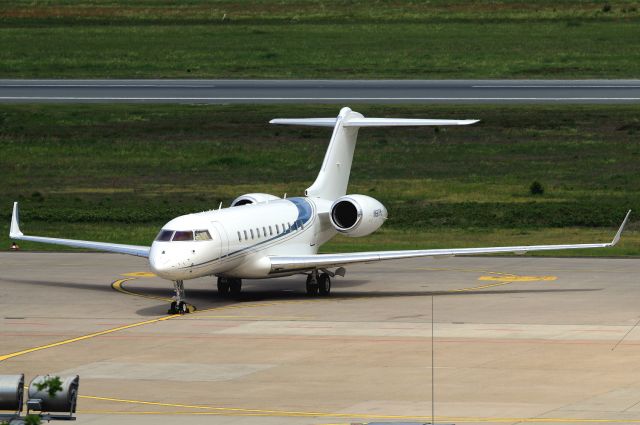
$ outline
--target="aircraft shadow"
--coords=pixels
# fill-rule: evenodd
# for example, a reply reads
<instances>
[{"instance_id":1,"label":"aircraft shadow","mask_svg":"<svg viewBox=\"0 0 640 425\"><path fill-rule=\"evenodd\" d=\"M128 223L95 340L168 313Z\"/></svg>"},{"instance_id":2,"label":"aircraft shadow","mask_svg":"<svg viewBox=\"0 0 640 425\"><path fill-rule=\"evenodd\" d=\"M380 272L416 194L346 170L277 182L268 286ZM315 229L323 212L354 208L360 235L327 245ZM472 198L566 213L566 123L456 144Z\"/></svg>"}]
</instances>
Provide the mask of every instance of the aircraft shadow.
<instances>
[{"instance_id":1,"label":"aircraft shadow","mask_svg":"<svg viewBox=\"0 0 640 425\"><path fill-rule=\"evenodd\" d=\"M240 306L245 303L289 301L323 300L330 301L369 299L375 298L384 299L407 297L457 296L525 294L592 292L603 290L598 288L591 289L524 289L484 290L457 292L441 291L410 291L388 292L334 292L328 297L309 296L304 292L277 291L277 290L253 292L244 292L238 296L231 298L227 296L219 296L215 290L195 290L187 292L187 300L201 311L207 309L221 308L229 306ZM136 314L143 316L156 316L166 313L168 304L137 309Z\"/></svg>"},{"instance_id":2,"label":"aircraft shadow","mask_svg":"<svg viewBox=\"0 0 640 425\"><path fill-rule=\"evenodd\" d=\"M545 289L483 289L457 292L445 291L378 291L361 291L345 290L341 288L351 288L363 285L369 281L363 280L356 281L344 281L333 285L333 291L329 297L308 296L301 285L281 284L277 288L253 287L249 285L240 295L232 297L219 295L214 287L210 289L187 289L187 300L201 310L247 303L289 301L320 300L332 301L383 298L449 296L499 295L514 294L570 293L599 291L603 288ZM104 293L115 291L110 285L97 285L78 282L67 282L43 280L15 279L4 279L0 278L0 282L4 282L56 288L66 288ZM171 298L173 293L169 284L167 288L149 287L141 288L131 285L128 289L135 293L154 297ZM156 316L166 314L169 304L158 299L158 305L142 308L135 312L140 316Z\"/></svg>"}]
</instances>

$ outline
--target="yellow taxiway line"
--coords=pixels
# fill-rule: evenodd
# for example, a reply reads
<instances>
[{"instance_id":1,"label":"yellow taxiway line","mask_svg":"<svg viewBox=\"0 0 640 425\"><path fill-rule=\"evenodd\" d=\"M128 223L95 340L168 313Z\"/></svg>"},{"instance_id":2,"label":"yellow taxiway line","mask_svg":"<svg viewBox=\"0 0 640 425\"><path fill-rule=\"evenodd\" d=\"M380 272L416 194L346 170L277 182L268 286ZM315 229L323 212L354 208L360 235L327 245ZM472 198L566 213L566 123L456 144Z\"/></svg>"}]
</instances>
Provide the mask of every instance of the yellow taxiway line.
<instances>
[{"instance_id":1,"label":"yellow taxiway line","mask_svg":"<svg viewBox=\"0 0 640 425\"><path fill-rule=\"evenodd\" d=\"M128 281L134 280L139 276L134 276L129 278L116 280L110 285L113 289L124 294L129 295L136 296L144 298L153 299L164 301L169 303L173 301L171 298L160 297L143 294L130 291L124 288L123 284ZM124 274L127 275L132 275L135 273ZM140 277L151 277L146 275Z\"/></svg>"},{"instance_id":2,"label":"yellow taxiway line","mask_svg":"<svg viewBox=\"0 0 640 425\"><path fill-rule=\"evenodd\" d=\"M35 352L73 343L101 336L117 332L124 330L142 326L160 322L180 317L180 315L170 315L163 317L121 326L73 338L20 351L12 353L0 355L0 362L16 357ZM148 298L154 298L166 301L172 301L169 299L141 295L125 290L122 286L122 284L128 281L133 280L142 276L136 273L137 274L129 274L131 277L120 279L112 283L112 287L118 291L129 295L140 296Z\"/></svg>"},{"instance_id":3,"label":"yellow taxiway line","mask_svg":"<svg viewBox=\"0 0 640 425\"><path fill-rule=\"evenodd\" d=\"M485 289L492 287L507 285L516 282L512 280L507 280L509 281L502 281L497 283L491 284L482 285L474 287L457 289L446 291L447 292L453 293L462 292L466 292Z\"/></svg>"},{"instance_id":4,"label":"yellow taxiway line","mask_svg":"<svg viewBox=\"0 0 640 425\"><path fill-rule=\"evenodd\" d=\"M484 281L492 281L496 283L477 286L473 287L456 289L445 291L454 293L459 292L465 292L485 289L493 287L506 285L514 283L524 282L553 281L557 280L557 276L533 276L519 275L508 273L498 272L480 269L460 269L438 268L418 268L415 270L436 271L452 271L480 273L486 273L492 276L480 276L477 280Z\"/></svg>"},{"instance_id":5,"label":"yellow taxiway line","mask_svg":"<svg viewBox=\"0 0 640 425\"><path fill-rule=\"evenodd\" d=\"M0 355L0 362L16 357L34 352L56 347L73 343L124 330L172 319L181 316L179 315L171 315L163 317L113 328L98 332L93 333L86 335L53 343L3 355Z\"/></svg>"}]
</instances>

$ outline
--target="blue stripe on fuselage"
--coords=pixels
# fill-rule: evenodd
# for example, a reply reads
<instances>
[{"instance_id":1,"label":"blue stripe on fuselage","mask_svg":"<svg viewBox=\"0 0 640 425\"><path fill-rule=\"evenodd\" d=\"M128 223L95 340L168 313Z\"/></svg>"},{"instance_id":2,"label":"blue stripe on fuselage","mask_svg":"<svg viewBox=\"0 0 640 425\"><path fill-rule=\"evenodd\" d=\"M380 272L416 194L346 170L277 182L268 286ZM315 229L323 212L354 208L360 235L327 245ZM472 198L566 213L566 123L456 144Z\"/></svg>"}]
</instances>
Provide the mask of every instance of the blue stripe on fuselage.
<instances>
[{"instance_id":1,"label":"blue stripe on fuselage","mask_svg":"<svg viewBox=\"0 0 640 425\"><path fill-rule=\"evenodd\" d=\"M297 207L298 211L298 215L297 220L301 220L304 225L308 222L312 215L313 211L312 207L306 199L302 198L289 198L287 200L293 203Z\"/></svg>"}]
</instances>

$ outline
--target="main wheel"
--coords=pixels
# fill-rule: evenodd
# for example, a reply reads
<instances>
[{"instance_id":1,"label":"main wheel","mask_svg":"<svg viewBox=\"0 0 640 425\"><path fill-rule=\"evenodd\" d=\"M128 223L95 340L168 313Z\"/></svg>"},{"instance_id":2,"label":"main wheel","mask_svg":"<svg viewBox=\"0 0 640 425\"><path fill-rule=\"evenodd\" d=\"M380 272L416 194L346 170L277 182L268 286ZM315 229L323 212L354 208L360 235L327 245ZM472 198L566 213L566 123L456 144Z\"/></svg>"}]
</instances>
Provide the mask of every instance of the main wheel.
<instances>
[{"instance_id":1,"label":"main wheel","mask_svg":"<svg viewBox=\"0 0 640 425\"><path fill-rule=\"evenodd\" d=\"M319 275L318 280L318 288L320 295L329 295L331 290L331 281L330 277L327 273L323 273Z\"/></svg>"},{"instance_id":2,"label":"main wheel","mask_svg":"<svg viewBox=\"0 0 640 425\"><path fill-rule=\"evenodd\" d=\"M307 276L306 287L306 291L308 295L316 295L318 292L319 287L317 282L312 275Z\"/></svg>"},{"instance_id":3,"label":"main wheel","mask_svg":"<svg viewBox=\"0 0 640 425\"><path fill-rule=\"evenodd\" d=\"M230 287L229 280L225 278L219 276L217 284L218 292L221 295L228 295L230 291Z\"/></svg>"},{"instance_id":4,"label":"main wheel","mask_svg":"<svg viewBox=\"0 0 640 425\"><path fill-rule=\"evenodd\" d=\"M238 295L241 293L242 285L242 281L243 280L234 278L235 279L230 279L230 291L232 295Z\"/></svg>"}]
</instances>

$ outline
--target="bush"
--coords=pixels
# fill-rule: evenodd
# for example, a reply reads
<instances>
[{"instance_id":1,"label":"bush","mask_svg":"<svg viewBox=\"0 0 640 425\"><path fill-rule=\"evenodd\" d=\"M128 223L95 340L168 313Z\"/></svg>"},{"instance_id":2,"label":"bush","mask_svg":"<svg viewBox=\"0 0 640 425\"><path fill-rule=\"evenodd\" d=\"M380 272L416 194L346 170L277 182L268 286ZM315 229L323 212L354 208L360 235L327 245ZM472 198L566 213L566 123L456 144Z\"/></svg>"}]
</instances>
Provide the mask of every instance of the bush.
<instances>
[{"instance_id":1,"label":"bush","mask_svg":"<svg viewBox=\"0 0 640 425\"><path fill-rule=\"evenodd\" d=\"M44 200L44 196L38 191L36 191L31 194L32 201L33 200L39 202L43 202Z\"/></svg>"},{"instance_id":2,"label":"bush","mask_svg":"<svg viewBox=\"0 0 640 425\"><path fill-rule=\"evenodd\" d=\"M536 181L534 181L530 186L529 190L532 195L540 195L544 194L544 188L540 182Z\"/></svg>"}]
</instances>

